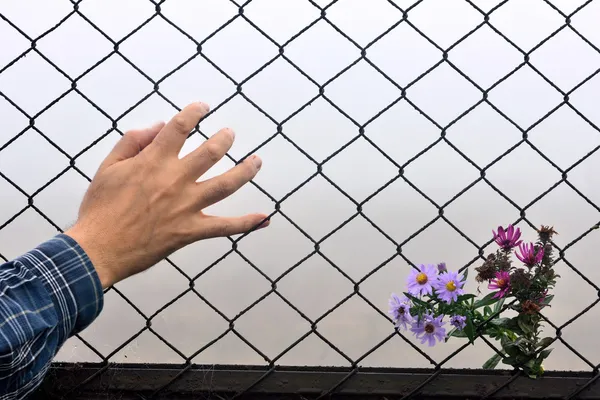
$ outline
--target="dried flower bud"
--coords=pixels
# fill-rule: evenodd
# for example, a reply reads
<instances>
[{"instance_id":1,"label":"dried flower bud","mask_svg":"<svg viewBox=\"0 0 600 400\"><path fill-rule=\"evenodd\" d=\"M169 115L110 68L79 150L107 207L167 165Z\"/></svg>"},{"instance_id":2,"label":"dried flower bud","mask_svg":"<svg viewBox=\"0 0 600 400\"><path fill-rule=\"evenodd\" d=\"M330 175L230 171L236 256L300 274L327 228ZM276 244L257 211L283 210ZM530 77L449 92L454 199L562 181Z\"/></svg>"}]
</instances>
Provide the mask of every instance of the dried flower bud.
<instances>
[{"instance_id":1,"label":"dried flower bud","mask_svg":"<svg viewBox=\"0 0 600 400\"><path fill-rule=\"evenodd\" d=\"M524 269L520 268L512 272L510 280L514 291L519 291L528 289L531 285L531 277Z\"/></svg>"},{"instance_id":2,"label":"dried flower bud","mask_svg":"<svg viewBox=\"0 0 600 400\"><path fill-rule=\"evenodd\" d=\"M526 300L525 302L521 304L521 309L523 313L528 314L533 314L537 313L540 309L540 306L534 302L530 300Z\"/></svg>"},{"instance_id":3,"label":"dried flower bud","mask_svg":"<svg viewBox=\"0 0 600 400\"><path fill-rule=\"evenodd\" d=\"M559 233L554 230L554 227L546 226L542 225L540 229L537 230L540 241L544 243L550 241L553 235L557 234Z\"/></svg>"},{"instance_id":4,"label":"dried flower bud","mask_svg":"<svg viewBox=\"0 0 600 400\"><path fill-rule=\"evenodd\" d=\"M499 256L496 259L495 264L495 268L500 271L508 271L511 269L512 265L512 261L510 257L510 253L504 252L499 252Z\"/></svg>"},{"instance_id":5,"label":"dried flower bud","mask_svg":"<svg viewBox=\"0 0 600 400\"><path fill-rule=\"evenodd\" d=\"M495 254L490 254L485 261L482 266L475 268L478 273L476 280L479 282L489 281L495 277L495 273L497 272L496 263L497 258Z\"/></svg>"}]
</instances>

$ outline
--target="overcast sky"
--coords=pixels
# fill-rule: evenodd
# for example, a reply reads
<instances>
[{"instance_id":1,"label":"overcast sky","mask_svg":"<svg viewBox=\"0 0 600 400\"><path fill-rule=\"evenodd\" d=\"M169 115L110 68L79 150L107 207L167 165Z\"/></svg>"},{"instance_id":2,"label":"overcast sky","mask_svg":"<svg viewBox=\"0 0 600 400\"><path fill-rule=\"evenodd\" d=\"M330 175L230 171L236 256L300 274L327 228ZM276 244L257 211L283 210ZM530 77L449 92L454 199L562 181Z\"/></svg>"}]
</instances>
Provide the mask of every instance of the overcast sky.
<instances>
[{"instance_id":1,"label":"overcast sky","mask_svg":"<svg viewBox=\"0 0 600 400\"><path fill-rule=\"evenodd\" d=\"M380 40L372 42L400 20L403 14L391 2L405 9L415 1L341 0L326 10L326 17L297 37L297 32L320 18L321 11L307 0L252 0L243 14L272 39L268 39L239 15L236 3L228 0L166 0L159 16L150 0L82 0L78 9L49 34L45 33L74 11L69 0L2 0L0 12L0 171L30 195L69 166L69 159L47 141L57 144L90 177L120 135L112 129L112 118L121 132L170 118L177 111L163 96L179 107L201 99L217 110L199 126L207 136L228 125L238 133L230 155L237 160L256 150L265 163L255 183L270 194L272 199L250 185L209 211L229 215L274 211L275 203L317 172L317 164L324 161L322 172L281 203L281 211L305 232L301 232L278 213L269 228L240 240L239 252L273 280L314 251L314 244L354 214L360 201L364 215L389 235L391 242L360 215L320 244L321 253L352 279L359 280L396 254L396 247L438 216L438 209L481 176L465 156L482 169L521 140L525 129L529 139L484 172L488 181L522 208L560 181L565 168L568 180L525 210L531 223L555 225L557 245L565 246L599 221L599 213L570 186L600 205L600 155L595 153L570 170L578 160L600 145L600 76L571 91L600 67L600 2L595 0L571 17L571 24L589 43L567 26L538 48L539 43L565 24L565 16L584 4L582 0L551 0L557 11L541 0L510 0L490 15L489 23L455 46L455 42L484 21L483 15L464 0L425 0L407 13L409 23L403 21ZM312 255L276 284L279 292L313 320L353 292L353 284L320 255ZM271 289L270 283L234 252L196 280L196 288L229 318L234 316ZM192 293L187 295L155 317L152 327L186 355L191 355L228 329L228 323ZM308 322L273 294L236 321L235 329L269 357L275 357L311 329ZM490 239L491 229L517 220L521 212L482 180L444 208L444 216L479 246ZM318 331L352 358L358 358L392 332L392 325L356 295L318 324ZM415 264L445 261L454 270L467 264L479 251L441 219L402 246L402 254ZM114 290L105 296L104 312L82 336L106 356L145 326L145 322ZM118 288L148 316L188 288L188 280L164 261L149 271L119 284ZM36 206L63 229L73 222L88 181L71 168L33 198ZM597 298L597 291L561 261L555 300L545 315L560 326ZM9 260L55 234L56 230L31 208L0 230L0 254ZM402 291L410 265L397 256L359 286L362 294L384 313L390 293ZM216 239L189 246L170 257L188 276L194 277L232 249L229 239ZM117 362L181 362L181 358L147 330L110 359ZM427 367L429 362L397 336L361 361L364 366ZM263 363L264 359L231 333L193 359L199 363ZM562 337L595 364L600 363L600 349L594 346L600 308L595 308L564 329ZM313 334L277 361L283 364L348 365L347 361ZM567 261L599 285L600 271L595 258L600 235L596 230L566 251ZM0 226L27 205L27 197L0 177ZM479 367L493 352L481 341L447 363L448 367ZM559 342L545 365L547 369L590 369ZM81 341L72 338L57 356L58 361L99 361ZM32 50L10 67L4 67L32 47L28 39L4 21L4 17L36 41L36 49L60 68L62 74ZM455 340L427 350L438 362L464 343ZM397 175L401 165L406 179L430 198L429 202L401 177L373 196ZM293 64L280 57L254 76L292 36L283 53ZM483 100L482 91L492 87L487 98L505 117L484 101L454 123L460 115ZM183 155L204 141L196 134L187 141ZM208 175L219 174L234 165L226 158ZM328 81L362 56L360 46L368 46L365 57L336 79ZM473 0L485 13L500 2ZM324 95L298 113L325 82ZM117 54L112 43L89 24L83 15L119 45ZM197 56L198 45L169 24L173 23L201 44L202 56ZM365 134L329 160L329 156L358 136L362 125ZM413 157L439 140L443 131L450 145L442 140L414 161ZM150 17L151 21L121 43L127 35ZM534 240L534 232L522 224L526 239ZM88 151L80 152L109 131L105 138ZM281 125L282 133L260 147ZM518 71L496 86L496 82L521 65ZM36 128L49 138L28 127L33 115ZM77 80L77 94L66 76ZM525 66L523 56L536 46ZM436 65L435 69L413 84L414 80ZM539 155L532 145L552 161L554 166ZM440 63L446 48L449 63ZM407 85L406 100L397 101ZM211 33L233 18L218 34ZM239 81L245 98L236 93ZM159 81L159 97L152 81ZM538 125L538 120L560 105ZM512 45L494 31L503 32ZM387 159L369 141L389 155ZM9 97L22 112L3 98ZM458 67L472 82L454 70ZM475 281L466 288L476 291Z\"/></svg>"}]
</instances>

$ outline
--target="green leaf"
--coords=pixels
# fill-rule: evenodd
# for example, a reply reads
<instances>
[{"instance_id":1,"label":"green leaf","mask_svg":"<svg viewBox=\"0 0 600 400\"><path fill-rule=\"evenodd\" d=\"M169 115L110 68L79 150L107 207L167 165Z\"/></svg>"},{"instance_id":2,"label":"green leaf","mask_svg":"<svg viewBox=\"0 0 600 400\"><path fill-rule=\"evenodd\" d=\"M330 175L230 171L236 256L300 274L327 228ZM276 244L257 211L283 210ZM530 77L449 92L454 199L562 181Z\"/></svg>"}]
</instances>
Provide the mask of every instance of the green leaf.
<instances>
[{"instance_id":1,"label":"green leaf","mask_svg":"<svg viewBox=\"0 0 600 400\"><path fill-rule=\"evenodd\" d=\"M503 359L502 360L503 364L514 366L517 364L517 361L515 357L507 357Z\"/></svg>"},{"instance_id":2,"label":"green leaf","mask_svg":"<svg viewBox=\"0 0 600 400\"><path fill-rule=\"evenodd\" d=\"M475 302L474 307L476 309L489 305L496 303L499 300L492 297L496 294L494 293L490 293L481 299Z\"/></svg>"},{"instance_id":3,"label":"green leaf","mask_svg":"<svg viewBox=\"0 0 600 400\"><path fill-rule=\"evenodd\" d=\"M449 335L450 336L463 338L467 338L467 334L463 331L460 331L456 329L453 329Z\"/></svg>"},{"instance_id":4,"label":"green leaf","mask_svg":"<svg viewBox=\"0 0 600 400\"><path fill-rule=\"evenodd\" d=\"M464 277L463 281L466 282L467 280L468 275L469 271L469 270L467 267L462 273L463 275L463 279Z\"/></svg>"},{"instance_id":5,"label":"green leaf","mask_svg":"<svg viewBox=\"0 0 600 400\"><path fill-rule=\"evenodd\" d=\"M501 329L498 328L494 326L488 326L486 327L480 329L482 329L484 334L488 336L492 339L499 340L504 334Z\"/></svg>"},{"instance_id":6,"label":"green leaf","mask_svg":"<svg viewBox=\"0 0 600 400\"><path fill-rule=\"evenodd\" d=\"M541 351L539 355L539 359L542 360L548 357L552 351L554 349L546 349L542 351Z\"/></svg>"},{"instance_id":7,"label":"green leaf","mask_svg":"<svg viewBox=\"0 0 600 400\"><path fill-rule=\"evenodd\" d=\"M530 317L526 314L522 314L518 316L517 322L519 327L524 333L529 334L533 334L534 332L534 327Z\"/></svg>"},{"instance_id":8,"label":"green leaf","mask_svg":"<svg viewBox=\"0 0 600 400\"><path fill-rule=\"evenodd\" d=\"M456 330L456 328L453 328L453 329L449 331L444 340L447 343L450 338L450 337L454 336L454 334Z\"/></svg>"},{"instance_id":9,"label":"green leaf","mask_svg":"<svg viewBox=\"0 0 600 400\"><path fill-rule=\"evenodd\" d=\"M476 297L476 295L472 294L467 294L459 296L458 295L457 302L462 302Z\"/></svg>"},{"instance_id":10,"label":"green leaf","mask_svg":"<svg viewBox=\"0 0 600 400\"><path fill-rule=\"evenodd\" d=\"M484 309L484 314L485 316L489 316L492 315L492 310L489 306L485 306Z\"/></svg>"},{"instance_id":11,"label":"green leaf","mask_svg":"<svg viewBox=\"0 0 600 400\"><path fill-rule=\"evenodd\" d=\"M538 342L537 347L546 347L550 345L550 344L554 342L554 339L551 337L545 337Z\"/></svg>"},{"instance_id":12,"label":"green leaf","mask_svg":"<svg viewBox=\"0 0 600 400\"><path fill-rule=\"evenodd\" d=\"M488 323L495 326L501 327L507 329L511 329L516 325L512 320L512 318L502 317L500 318L495 318L489 321Z\"/></svg>"},{"instance_id":13,"label":"green leaf","mask_svg":"<svg viewBox=\"0 0 600 400\"><path fill-rule=\"evenodd\" d=\"M510 345L505 347L504 348L505 352L510 356L515 358L520 355L521 355L521 351L518 347L513 344Z\"/></svg>"},{"instance_id":14,"label":"green leaf","mask_svg":"<svg viewBox=\"0 0 600 400\"><path fill-rule=\"evenodd\" d=\"M554 297L554 295L549 295L545 297L541 304L544 306L548 306Z\"/></svg>"},{"instance_id":15,"label":"green leaf","mask_svg":"<svg viewBox=\"0 0 600 400\"><path fill-rule=\"evenodd\" d=\"M468 338L470 343L473 343L475 335L475 330L471 317L469 316L466 321L466 325L464 329L464 332Z\"/></svg>"},{"instance_id":16,"label":"green leaf","mask_svg":"<svg viewBox=\"0 0 600 400\"><path fill-rule=\"evenodd\" d=\"M414 302L417 305L419 305L429 308L430 304L414 296L409 293L405 292L404 295Z\"/></svg>"},{"instance_id":17,"label":"green leaf","mask_svg":"<svg viewBox=\"0 0 600 400\"><path fill-rule=\"evenodd\" d=\"M498 313L501 309L505 302L505 300L506 299L502 298L495 304L494 309L494 313Z\"/></svg>"},{"instance_id":18,"label":"green leaf","mask_svg":"<svg viewBox=\"0 0 600 400\"><path fill-rule=\"evenodd\" d=\"M512 341L505 336L506 337L502 337L501 342L502 347L505 352L511 357L518 358L518 357L523 355L521 350L518 344L519 339L516 340L518 341Z\"/></svg>"},{"instance_id":19,"label":"green leaf","mask_svg":"<svg viewBox=\"0 0 600 400\"><path fill-rule=\"evenodd\" d=\"M514 345L516 345L524 354L528 354L531 352L532 344L530 340L524 337L519 337L518 339L514 341Z\"/></svg>"},{"instance_id":20,"label":"green leaf","mask_svg":"<svg viewBox=\"0 0 600 400\"><path fill-rule=\"evenodd\" d=\"M483 369L494 369L502 359L502 358L503 357L498 354L494 354L491 358L486 361L482 366Z\"/></svg>"},{"instance_id":21,"label":"green leaf","mask_svg":"<svg viewBox=\"0 0 600 400\"><path fill-rule=\"evenodd\" d=\"M490 324L507 330L506 334L510 334L511 337L515 337L517 336L514 334L521 335L524 333L519 326L516 321L517 317L511 318L501 317L503 318L495 318L489 322Z\"/></svg>"}]
</instances>

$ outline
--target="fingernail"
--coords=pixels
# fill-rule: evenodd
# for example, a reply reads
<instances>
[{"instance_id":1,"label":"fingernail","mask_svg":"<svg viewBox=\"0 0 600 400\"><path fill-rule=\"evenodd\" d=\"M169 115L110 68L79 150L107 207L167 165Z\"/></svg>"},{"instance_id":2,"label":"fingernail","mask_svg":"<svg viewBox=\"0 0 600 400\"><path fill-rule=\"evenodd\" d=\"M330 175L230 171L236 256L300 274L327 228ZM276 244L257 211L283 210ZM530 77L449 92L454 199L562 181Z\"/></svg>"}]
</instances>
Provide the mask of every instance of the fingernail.
<instances>
[{"instance_id":1,"label":"fingernail","mask_svg":"<svg viewBox=\"0 0 600 400\"><path fill-rule=\"evenodd\" d=\"M264 221L261 225L259 225L257 229L262 229L268 227L270 224L270 220L268 220Z\"/></svg>"},{"instance_id":2,"label":"fingernail","mask_svg":"<svg viewBox=\"0 0 600 400\"><path fill-rule=\"evenodd\" d=\"M230 134L233 139L235 139L235 137L236 135L234 130L230 128L227 128L228 133Z\"/></svg>"},{"instance_id":3,"label":"fingernail","mask_svg":"<svg viewBox=\"0 0 600 400\"><path fill-rule=\"evenodd\" d=\"M262 161L259 156L254 155L251 160L258 171L260 169L262 165Z\"/></svg>"},{"instance_id":4,"label":"fingernail","mask_svg":"<svg viewBox=\"0 0 600 400\"><path fill-rule=\"evenodd\" d=\"M201 102L199 102L200 105L204 111L204 112L208 113L210 110L210 106L208 104Z\"/></svg>"}]
</instances>

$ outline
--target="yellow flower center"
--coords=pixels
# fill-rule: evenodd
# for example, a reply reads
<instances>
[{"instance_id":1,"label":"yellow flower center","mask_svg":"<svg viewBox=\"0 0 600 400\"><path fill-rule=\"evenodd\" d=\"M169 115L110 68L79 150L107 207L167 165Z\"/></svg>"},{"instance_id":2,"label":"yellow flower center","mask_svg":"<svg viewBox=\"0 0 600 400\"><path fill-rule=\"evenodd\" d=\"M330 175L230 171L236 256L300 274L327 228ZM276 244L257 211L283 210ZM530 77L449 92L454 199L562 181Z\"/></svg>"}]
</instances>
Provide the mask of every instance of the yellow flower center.
<instances>
[{"instance_id":1,"label":"yellow flower center","mask_svg":"<svg viewBox=\"0 0 600 400\"><path fill-rule=\"evenodd\" d=\"M454 281L449 281L445 286L447 290L452 292L456 290L457 289Z\"/></svg>"},{"instance_id":2,"label":"yellow flower center","mask_svg":"<svg viewBox=\"0 0 600 400\"><path fill-rule=\"evenodd\" d=\"M426 274L421 272L421 273L418 274L416 278L417 283L421 284L422 285L428 282L428 278Z\"/></svg>"},{"instance_id":3,"label":"yellow flower center","mask_svg":"<svg viewBox=\"0 0 600 400\"><path fill-rule=\"evenodd\" d=\"M504 279L497 279L496 281L496 285L499 287L504 287L506 283Z\"/></svg>"}]
</instances>

